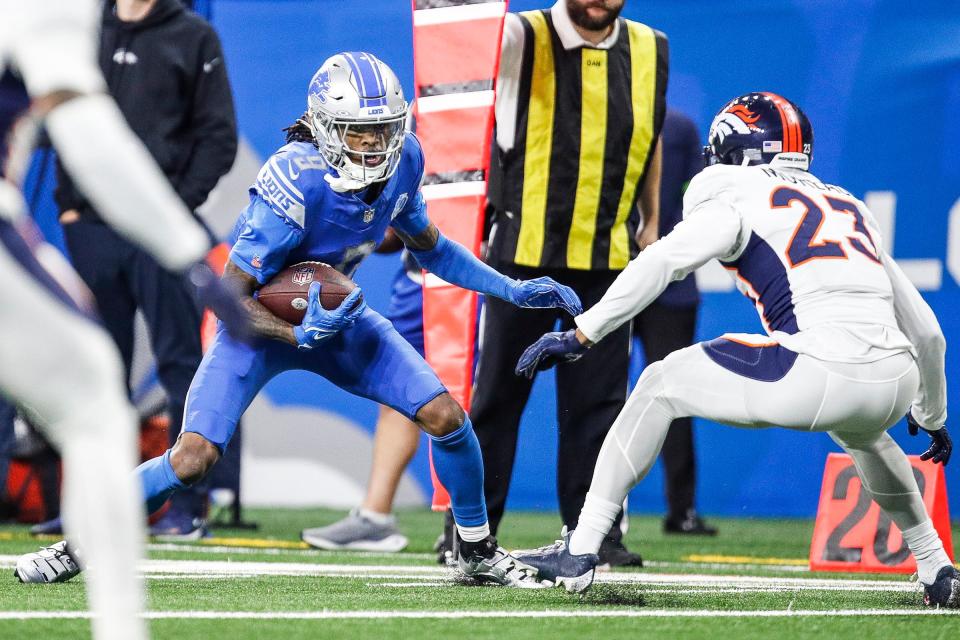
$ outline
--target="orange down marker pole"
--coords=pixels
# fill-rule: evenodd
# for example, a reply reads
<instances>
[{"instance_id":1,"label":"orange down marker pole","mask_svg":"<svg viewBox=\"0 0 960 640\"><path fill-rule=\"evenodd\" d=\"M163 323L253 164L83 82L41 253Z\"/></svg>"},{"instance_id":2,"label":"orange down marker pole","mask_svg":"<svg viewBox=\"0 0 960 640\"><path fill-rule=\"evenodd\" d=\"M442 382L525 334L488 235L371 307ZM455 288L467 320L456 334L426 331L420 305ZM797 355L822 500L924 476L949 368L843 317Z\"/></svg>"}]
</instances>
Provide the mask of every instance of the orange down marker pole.
<instances>
[{"instance_id":1,"label":"orange down marker pole","mask_svg":"<svg viewBox=\"0 0 960 640\"><path fill-rule=\"evenodd\" d=\"M425 178L422 193L428 204L430 218L447 237L458 242L479 255L483 231L487 173L493 120L494 94L493 88L499 62L500 44L507 2L466 0L412 0L417 132L425 153ZM424 275L424 332L426 358L455 399L468 411L470 406L476 333L477 295L449 284L429 274ZM439 482L433 469L431 452L431 473L434 489L432 508L440 512L449 508L449 495Z\"/></svg>"}]
</instances>

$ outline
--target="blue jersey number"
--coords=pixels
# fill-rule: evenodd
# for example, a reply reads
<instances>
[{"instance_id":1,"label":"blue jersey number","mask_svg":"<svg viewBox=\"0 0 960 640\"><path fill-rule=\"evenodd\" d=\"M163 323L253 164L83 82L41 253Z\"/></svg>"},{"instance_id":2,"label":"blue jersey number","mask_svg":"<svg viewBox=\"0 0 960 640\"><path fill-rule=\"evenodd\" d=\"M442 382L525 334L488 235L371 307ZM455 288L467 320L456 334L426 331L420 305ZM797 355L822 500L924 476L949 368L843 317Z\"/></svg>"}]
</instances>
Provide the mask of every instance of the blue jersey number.
<instances>
[{"instance_id":1,"label":"blue jersey number","mask_svg":"<svg viewBox=\"0 0 960 640\"><path fill-rule=\"evenodd\" d=\"M792 268L797 267L809 261L819 259L848 259L847 253L840 242L830 240L816 241L825 217L823 209L808 195L791 187L780 187L771 194L771 209L789 208L795 201L805 206L805 212L795 230L787 249L786 254ZM853 219L853 230L866 239L867 244L863 243L860 238L852 235L844 238L851 247L874 262L879 263L879 254L864 222L863 216L855 203L828 196L823 196L832 211L851 215Z\"/></svg>"}]
</instances>

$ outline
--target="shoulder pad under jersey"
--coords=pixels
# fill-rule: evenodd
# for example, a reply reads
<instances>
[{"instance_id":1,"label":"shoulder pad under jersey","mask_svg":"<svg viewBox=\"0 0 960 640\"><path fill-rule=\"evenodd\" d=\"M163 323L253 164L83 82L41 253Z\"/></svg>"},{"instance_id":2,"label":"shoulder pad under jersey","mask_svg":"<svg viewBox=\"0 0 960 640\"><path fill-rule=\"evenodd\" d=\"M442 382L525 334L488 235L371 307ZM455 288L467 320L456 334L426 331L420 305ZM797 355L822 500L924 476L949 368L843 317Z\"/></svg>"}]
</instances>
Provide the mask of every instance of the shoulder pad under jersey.
<instances>
[{"instance_id":1,"label":"shoulder pad under jersey","mask_svg":"<svg viewBox=\"0 0 960 640\"><path fill-rule=\"evenodd\" d=\"M725 193L732 189L737 179L743 177L743 171L746 167L717 164L708 167L692 178L684 194L683 201L683 212L685 217L702 203L712 199L723 199Z\"/></svg>"},{"instance_id":2,"label":"shoulder pad under jersey","mask_svg":"<svg viewBox=\"0 0 960 640\"><path fill-rule=\"evenodd\" d=\"M328 171L327 165L319 153L312 144L301 142L293 142L282 147L267 160L259 172L254 189L277 214L288 219L303 229L306 221L306 209L322 196L326 186L324 176Z\"/></svg>"}]
</instances>

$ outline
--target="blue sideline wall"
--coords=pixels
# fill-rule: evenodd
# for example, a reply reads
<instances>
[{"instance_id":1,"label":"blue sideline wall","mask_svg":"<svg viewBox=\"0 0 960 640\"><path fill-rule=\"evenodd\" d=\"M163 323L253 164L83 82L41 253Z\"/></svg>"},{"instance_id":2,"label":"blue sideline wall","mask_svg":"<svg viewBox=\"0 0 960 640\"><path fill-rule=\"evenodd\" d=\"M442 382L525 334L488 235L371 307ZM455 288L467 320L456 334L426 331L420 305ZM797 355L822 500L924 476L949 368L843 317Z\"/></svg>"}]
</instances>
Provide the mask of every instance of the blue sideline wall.
<instances>
[{"instance_id":1,"label":"blue sideline wall","mask_svg":"<svg viewBox=\"0 0 960 640\"><path fill-rule=\"evenodd\" d=\"M951 346L960 338L958 279L960 275L960 62L960 15L953 0L910 2L899 0L769 0L763 3L730 3L711 0L628 0L624 15L667 32L671 43L670 103L695 118L704 134L715 111L730 97L751 90L774 90L799 102L813 121L816 133L815 172L826 181L839 182L861 197L867 192L890 192L896 199L894 256L918 262L926 298L938 314ZM241 132L264 158L282 142L280 131L304 109L306 85L315 68L333 51L363 49L371 51L395 68L409 96L413 86L411 4L405 0L206 0L222 40L234 89ZM728 515L811 515L815 512L825 454L836 449L828 437L771 430L750 432L697 421L698 503L703 512ZM551 374L538 381L522 423L521 440L509 502L511 508L555 509L556 428ZM358 421L372 433L376 408L305 374L290 373L272 382L266 390L277 404L318 404ZM734 292L704 294L697 337L707 339L728 331L761 331L751 305ZM373 256L357 274L372 306L384 311L397 258ZM631 511L662 512L662 473L658 466L630 497ZM430 486L425 451L420 451L411 469L426 490ZM924 441L908 438L901 424L892 430L909 454L922 452ZM960 486L955 462L947 471L955 514L960 510ZM40 193L42 220L55 240L48 199ZM513 0L511 10L542 8L545 3ZM954 382L960 373L950 348L947 373ZM951 403L960 400L955 381L951 386ZM956 238L948 237L952 207Z\"/></svg>"}]
</instances>

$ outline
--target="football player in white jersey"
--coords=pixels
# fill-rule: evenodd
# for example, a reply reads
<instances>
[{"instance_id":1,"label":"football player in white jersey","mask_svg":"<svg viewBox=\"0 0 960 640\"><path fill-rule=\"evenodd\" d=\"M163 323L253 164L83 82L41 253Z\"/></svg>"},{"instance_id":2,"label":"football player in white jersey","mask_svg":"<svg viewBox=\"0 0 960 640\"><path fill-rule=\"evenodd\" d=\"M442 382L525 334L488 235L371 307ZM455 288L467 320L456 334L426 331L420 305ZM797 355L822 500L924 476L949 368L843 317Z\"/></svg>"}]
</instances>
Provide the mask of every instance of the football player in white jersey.
<instances>
[{"instance_id":1,"label":"football player in white jersey","mask_svg":"<svg viewBox=\"0 0 960 640\"><path fill-rule=\"evenodd\" d=\"M576 531L566 532L557 544L516 556L540 570L540 578L564 584L568 590L582 591L590 586L599 547L630 489L646 475L656 459L672 419L691 415L746 428L782 427L802 431L825 431L852 456L864 488L898 526L916 559L927 605L957 607L960 600L960 575L952 565L926 511L908 459L886 431L906 414L911 433L925 430L933 442L922 458L946 464L952 447L946 428L945 340L933 312L883 248L876 223L865 204L840 187L824 183L808 171L814 140L807 116L791 102L773 93L750 93L728 103L713 120L705 151L710 165L691 181L684 199L684 221L632 261L597 304L575 319L577 330L546 334L523 353L516 372L530 376L561 361L571 360L650 304L668 284L716 257L731 272L740 290L754 302L768 335L728 335L674 352L662 361L648 366L604 441Z\"/></svg>"},{"instance_id":2,"label":"football player in white jersey","mask_svg":"<svg viewBox=\"0 0 960 640\"><path fill-rule=\"evenodd\" d=\"M93 617L94 638L139 639L148 636L140 615L144 602L143 584L135 572L145 532L142 494L134 475L138 418L128 399L123 370L116 347L92 317L85 288L60 255L38 238L18 189L31 154L37 129L44 126L68 170L109 224L149 250L167 268L194 280L203 302L214 307L222 319L242 330L246 319L235 298L202 262L210 246L207 234L185 208L142 144L129 130L118 108L108 96L96 60L99 7L93 0L0 0L0 138L10 146L0 179L0 284L5 296L0 311L0 390L32 415L61 452L64 464L63 520L76 550L68 550L64 543L20 558L15 575L25 582L41 582L54 576L75 575L78 553L91 568L86 584Z\"/></svg>"}]
</instances>

